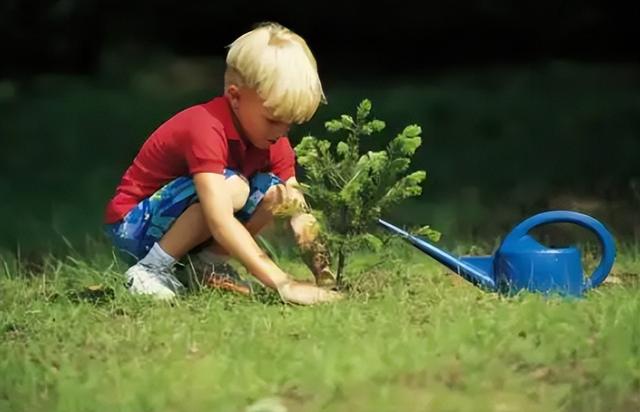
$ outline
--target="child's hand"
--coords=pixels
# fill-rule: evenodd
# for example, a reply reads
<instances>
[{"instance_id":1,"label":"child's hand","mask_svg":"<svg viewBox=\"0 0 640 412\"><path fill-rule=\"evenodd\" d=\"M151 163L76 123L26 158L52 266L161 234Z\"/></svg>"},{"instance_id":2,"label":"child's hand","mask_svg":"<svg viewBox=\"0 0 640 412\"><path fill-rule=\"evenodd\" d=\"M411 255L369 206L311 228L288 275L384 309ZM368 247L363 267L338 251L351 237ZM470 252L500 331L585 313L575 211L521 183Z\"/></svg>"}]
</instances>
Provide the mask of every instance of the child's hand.
<instances>
[{"instance_id":1,"label":"child's hand","mask_svg":"<svg viewBox=\"0 0 640 412\"><path fill-rule=\"evenodd\" d=\"M328 268L324 268L317 273L314 273L316 284L321 287L327 288L336 287L336 278L332 271Z\"/></svg>"},{"instance_id":2,"label":"child's hand","mask_svg":"<svg viewBox=\"0 0 640 412\"><path fill-rule=\"evenodd\" d=\"M313 285L293 281L289 281L278 288L278 292L283 300L288 303L292 303L304 305L309 305L326 302L330 302L338 300L344 297L341 293L324 289Z\"/></svg>"},{"instance_id":3,"label":"child's hand","mask_svg":"<svg viewBox=\"0 0 640 412\"><path fill-rule=\"evenodd\" d=\"M329 252L323 242L318 239L305 243L299 243L301 252L301 256L303 260L312 273L318 286L328 287L332 287L336 285L336 279L330 268Z\"/></svg>"}]
</instances>

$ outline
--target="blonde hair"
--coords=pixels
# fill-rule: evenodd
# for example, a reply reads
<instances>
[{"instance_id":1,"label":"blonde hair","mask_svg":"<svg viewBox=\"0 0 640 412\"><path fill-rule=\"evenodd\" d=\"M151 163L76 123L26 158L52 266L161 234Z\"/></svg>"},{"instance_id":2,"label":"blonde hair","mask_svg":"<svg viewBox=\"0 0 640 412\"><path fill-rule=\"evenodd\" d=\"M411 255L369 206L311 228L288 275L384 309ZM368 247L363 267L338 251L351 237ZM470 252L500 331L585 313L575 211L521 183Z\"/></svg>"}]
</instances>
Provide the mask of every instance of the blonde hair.
<instances>
[{"instance_id":1,"label":"blonde hair","mask_svg":"<svg viewBox=\"0 0 640 412\"><path fill-rule=\"evenodd\" d=\"M232 84L255 89L259 96L265 100L264 106L269 109L276 118L289 123L302 123L308 121L315 113L320 103L326 101L318 74L316 61L304 39L295 33L277 23L270 22L259 25L251 31L241 36L230 45L226 60L227 68L225 74L225 88Z\"/></svg>"}]
</instances>

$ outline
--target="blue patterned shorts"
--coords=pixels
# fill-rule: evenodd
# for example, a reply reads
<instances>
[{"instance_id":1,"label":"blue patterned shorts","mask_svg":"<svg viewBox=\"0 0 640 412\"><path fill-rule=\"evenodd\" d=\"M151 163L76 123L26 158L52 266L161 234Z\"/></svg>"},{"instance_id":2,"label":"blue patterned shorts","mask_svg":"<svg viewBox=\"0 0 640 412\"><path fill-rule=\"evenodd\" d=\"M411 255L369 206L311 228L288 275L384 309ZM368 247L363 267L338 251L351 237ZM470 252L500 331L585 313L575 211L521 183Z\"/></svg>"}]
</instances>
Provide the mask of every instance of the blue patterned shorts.
<instances>
[{"instance_id":1,"label":"blue patterned shorts","mask_svg":"<svg viewBox=\"0 0 640 412\"><path fill-rule=\"evenodd\" d=\"M137 260L142 259L148 252L155 242L159 241L175 221L189 206L198 201L197 195L192 177L188 176L179 177L165 185L148 198L143 200L125 215L121 221L106 226L105 230L117 249L125 256ZM247 201L243 208L234 215L243 222L249 219L270 187L283 183L280 178L270 173L258 173L250 179L250 193ZM233 170L225 169L224 174L226 178L239 174Z\"/></svg>"}]
</instances>

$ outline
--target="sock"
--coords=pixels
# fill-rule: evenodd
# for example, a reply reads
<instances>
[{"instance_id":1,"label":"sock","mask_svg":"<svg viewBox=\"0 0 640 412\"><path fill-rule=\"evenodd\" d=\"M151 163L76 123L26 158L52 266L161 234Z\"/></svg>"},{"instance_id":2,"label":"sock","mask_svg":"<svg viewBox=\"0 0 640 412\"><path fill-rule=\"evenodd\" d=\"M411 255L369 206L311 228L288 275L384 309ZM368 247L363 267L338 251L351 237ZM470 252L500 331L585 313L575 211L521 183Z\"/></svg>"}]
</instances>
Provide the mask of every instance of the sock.
<instances>
[{"instance_id":1,"label":"sock","mask_svg":"<svg viewBox=\"0 0 640 412\"><path fill-rule=\"evenodd\" d=\"M176 260L171 256L164 251L157 242L156 242L145 257L138 262L141 264L158 268L171 268L175 264Z\"/></svg>"},{"instance_id":2,"label":"sock","mask_svg":"<svg viewBox=\"0 0 640 412\"><path fill-rule=\"evenodd\" d=\"M224 255L220 255L213 252L207 249L205 249L196 254L196 257L203 262L214 265L219 264L226 263L229 261L229 257Z\"/></svg>"}]
</instances>

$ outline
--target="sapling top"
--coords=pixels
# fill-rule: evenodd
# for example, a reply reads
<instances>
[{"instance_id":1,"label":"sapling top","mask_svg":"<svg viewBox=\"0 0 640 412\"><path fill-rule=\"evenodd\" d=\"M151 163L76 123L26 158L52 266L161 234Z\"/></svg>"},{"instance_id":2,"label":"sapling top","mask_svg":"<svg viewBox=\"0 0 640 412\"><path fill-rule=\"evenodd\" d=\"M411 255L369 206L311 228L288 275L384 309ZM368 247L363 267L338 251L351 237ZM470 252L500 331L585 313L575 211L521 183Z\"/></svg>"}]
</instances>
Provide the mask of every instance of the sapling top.
<instances>
[{"instance_id":1,"label":"sapling top","mask_svg":"<svg viewBox=\"0 0 640 412\"><path fill-rule=\"evenodd\" d=\"M332 148L332 142L307 135L295 148L299 165L305 170L305 179L301 185L322 228L321 232L330 248L338 257L337 279L341 280L346 258L351 251L365 247L376 250L382 246L383 240L371 232L377 220L383 213L407 198L420 195L422 191L421 184L427 175L424 170L408 172L412 157L421 144L421 126L409 125L387 143L385 150L360 152L360 138L382 132L385 128L385 122L370 118L372 103L364 99L357 107L355 117L346 114L324 124L329 132L339 134L341 138ZM418 233L436 238L437 234L427 226L420 229Z\"/></svg>"}]
</instances>

